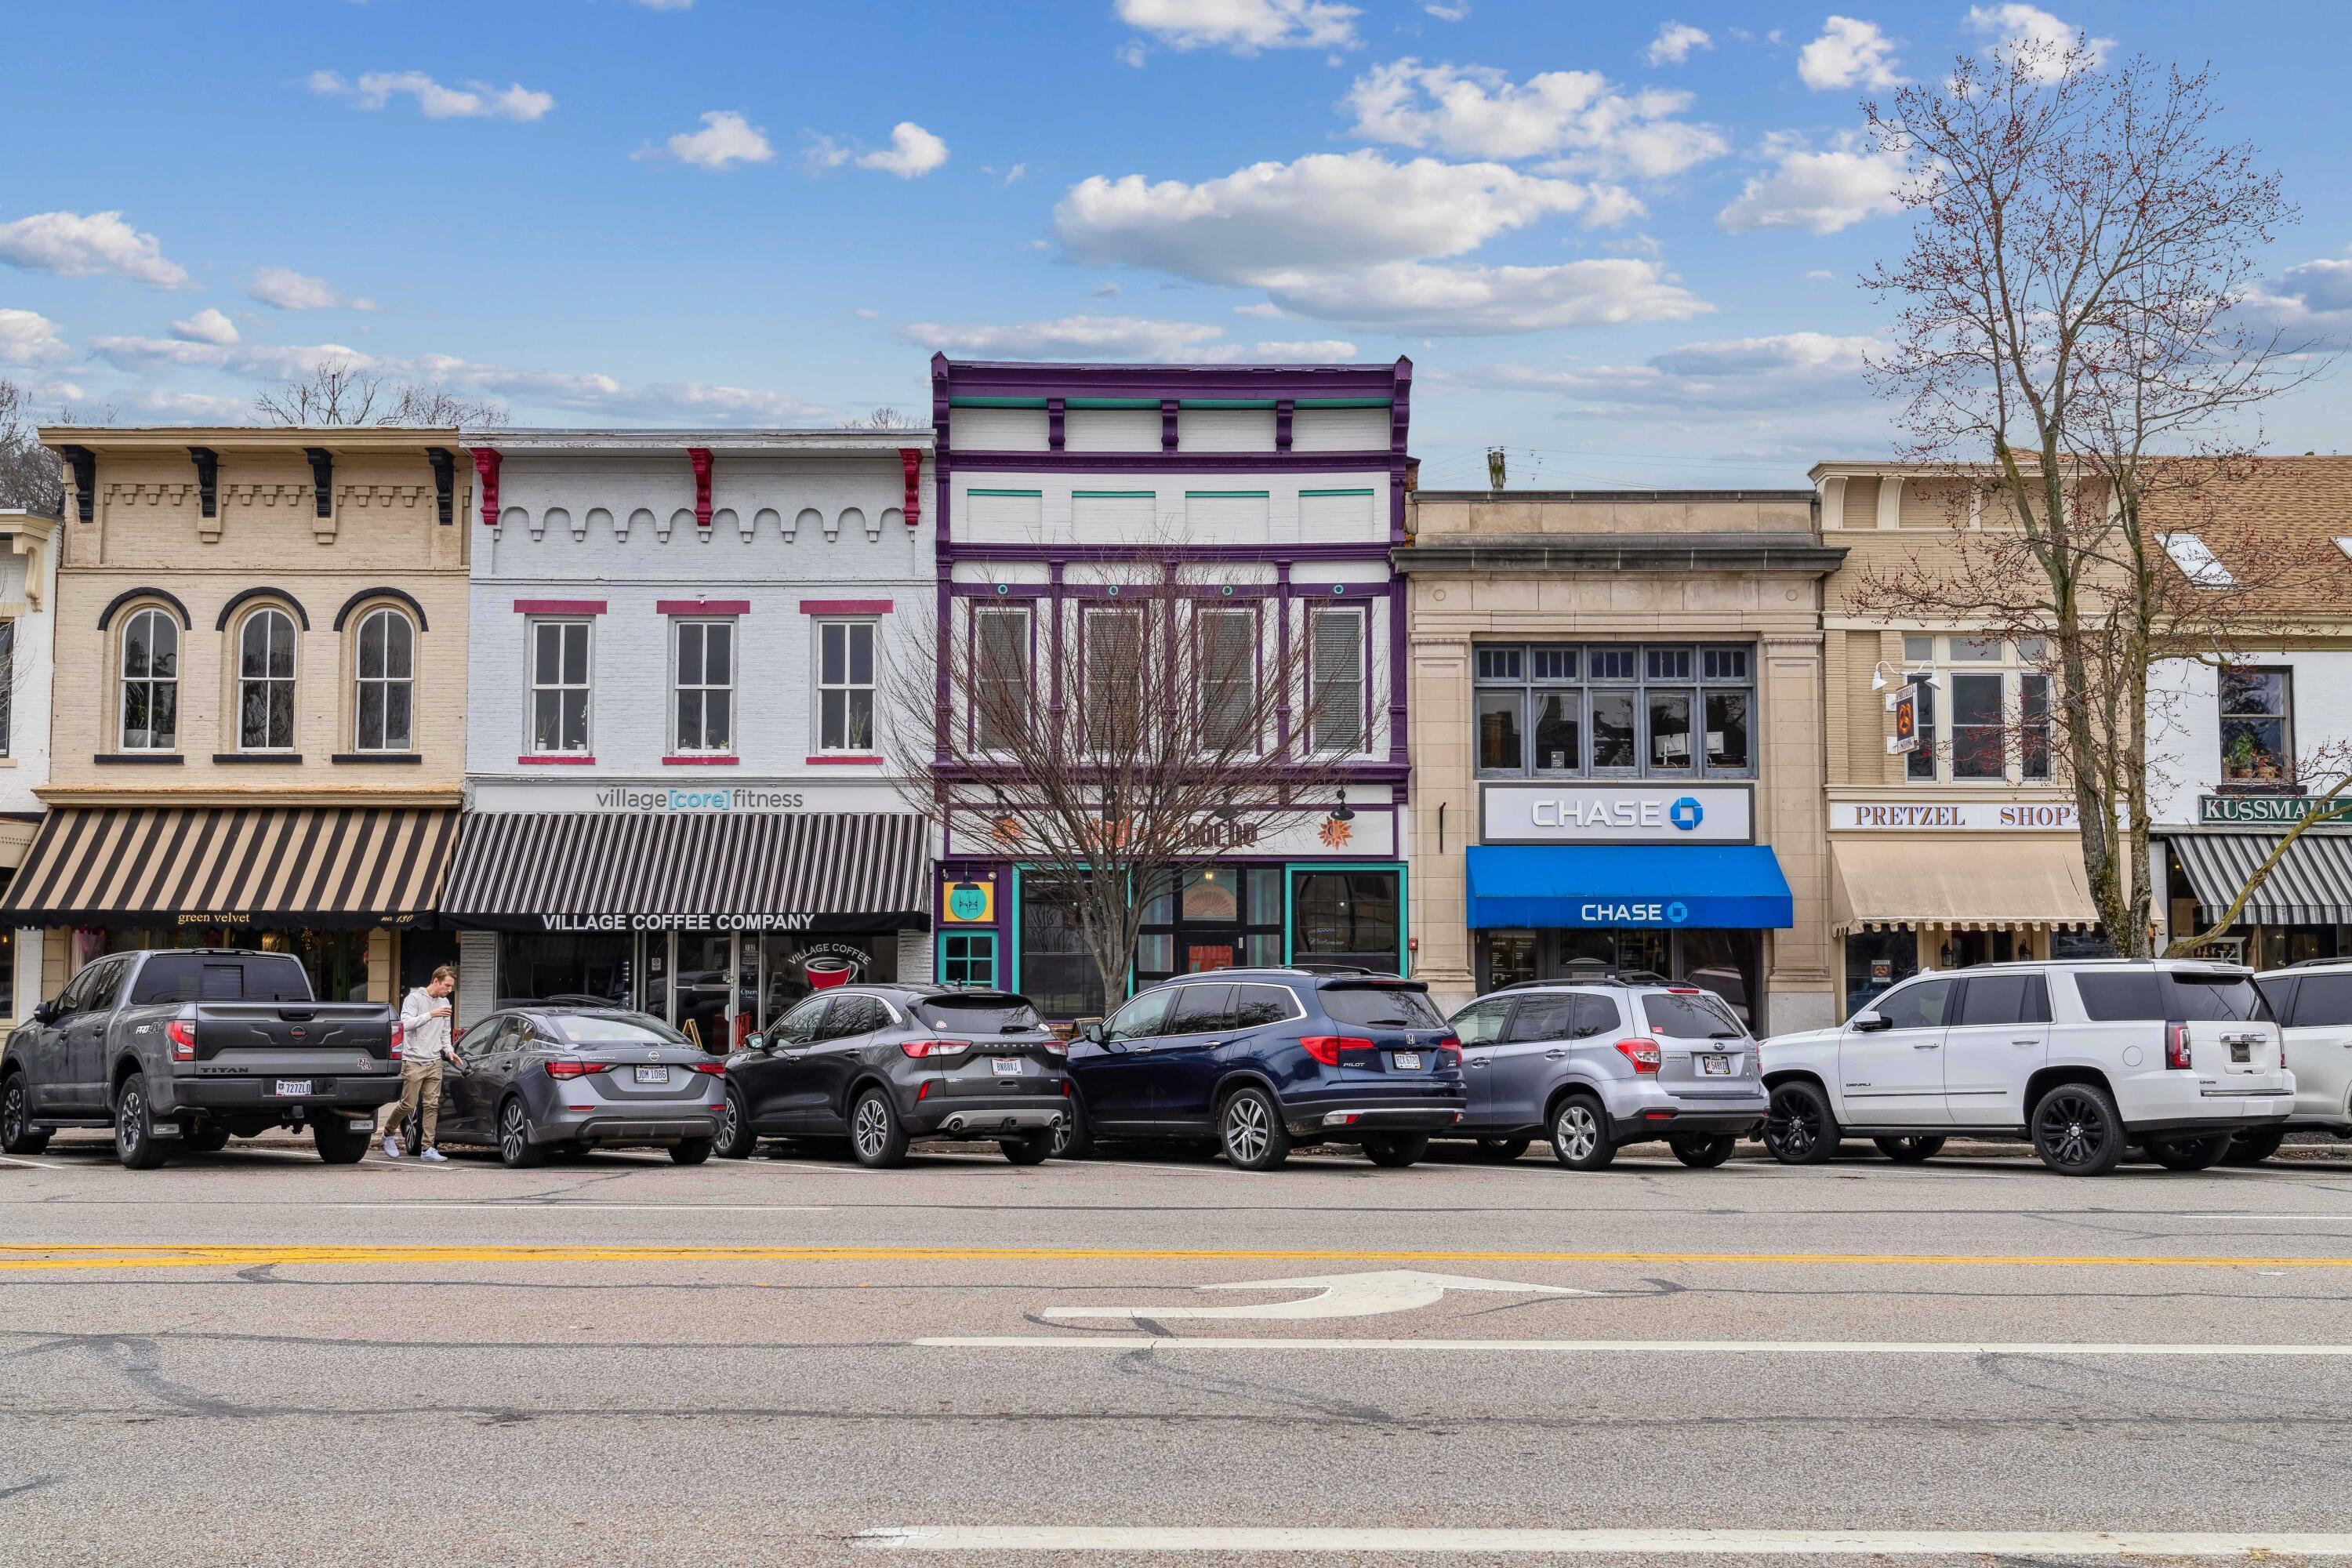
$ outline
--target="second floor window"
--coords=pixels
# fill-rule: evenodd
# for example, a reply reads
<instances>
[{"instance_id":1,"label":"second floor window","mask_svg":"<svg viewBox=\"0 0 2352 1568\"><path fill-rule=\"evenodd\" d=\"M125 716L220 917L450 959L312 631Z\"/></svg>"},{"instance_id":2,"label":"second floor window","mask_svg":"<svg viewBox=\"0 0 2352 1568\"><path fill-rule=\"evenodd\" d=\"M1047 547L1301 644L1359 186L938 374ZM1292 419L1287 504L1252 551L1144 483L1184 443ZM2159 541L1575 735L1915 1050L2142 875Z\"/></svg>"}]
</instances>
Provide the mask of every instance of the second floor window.
<instances>
[{"instance_id":1,"label":"second floor window","mask_svg":"<svg viewBox=\"0 0 2352 1568\"><path fill-rule=\"evenodd\" d=\"M975 680L974 744L982 752L1008 751L1026 730L1029 712L1034 700L1031 690L1030 652L1031 619L1026 607L986 607L975 612L974 637Z\"/></svg>"},{"instance_id":2,"label":"second floor window","mask_svg":"<svg viewBox=\"0 0 2352 1568\"><path fill-rule=\"evenodd\" d=\"M176 710L179 626L165 611L145 608L133 614L126 623L121 651L121 746L124 751L171 751L176 748Z\"/></svg>"},{"instance_id":3,"label":"second floor window","mask_svg":"<svg viewBox=\"0 0 2352 1568\"><path fill-rule=\"evenodd\" d=\"M262 609L246 618L239 633L238 675L239 748L246 751L290 750L293 744L295 672L294 624L290 616L278 609Z\"/></svg>"},{"instance_id":4,"label":"second floor window","mask_svg":"<svg viewBox=\"0 0 2352 1568\"><path fill-rule=\"evenodd\" d=\"M869 621L836 622L818 623L819 656L818 687L819 712L818 750L824 752L870 753L875 748L876 626Z\"/></svg>"},{"instance_id":5,"label":"second floor window","mask_svg":"<svg viewBox=\"0 0 2352 1568\"><path fill-rule=\"evenodd\" d=\"M732 750L733 647L735 625L730 621L679 621L675 629L676 749L679 753L726 752Z\"/></svg>"},{"instance_id":6,"label":"second floor window","mask_svg":"<svg viewBox=\"0 0 2352 1568\"><path fill-rule=\"evenodd\" d=\"M1913 634L1904 637L1905 673L1937 672L1945 689L1922 683L1919 694L1919 748L1906 756L1906 779L1919 782L2047 783L2052 779L2052 720L2050 678L2038 668L2048 655L2044 640Z\"/></svg>"},{"instance_id":7,"label":"second floor window","mask_svg":"<svg viewBox=\"0 0 2352 1568\"><path fill-rule=\"evenodd\" d=\"M1245 754L1256 751L1251 731L1256 708L1258 641L1255 612L1248 609L1215 609L1201 611L1197 634L1200 661L1201 743L1207 752L1225 755Z\"/></svg>"},{"instance_id":8,"label":"second floor window","mask_svg":"<svg viewBox=\"0 0 2352 1568\"><path fill-rule=\"evenodd\" d=\"M2219 692L2221 780L2226 783L2256 785L2284 784L2293 780L2291 672L2285 669L2235 667L2220 671Z\"/></svg>"},{"instance_id":9,"label":"second floor window","mask_svg":"<svg viewBox=\"0 0 2352 1568\"><path fill-rule=\"evenodd\" d=\"M1319 752L1354 753L1365 749L1366 617L1361 608L1312 610L1309 615L1310 668L1307 698L1313 749Z\"/></svg>"},{"instance_id":10,"label":"second floor window","mask_svg":"<svg viewBox=\"0 0 2352 1568\"><path fill-rule=\"evenodd\" d=\"M406 616L396 610L380 607L364 616L359 629L356 687L356 749L362 752L407 752L411 747L414 668L414 627Z\"/></svg>"},{"instance_id":11,"label":"second floor window","mask_svg":"<svg viewBox=\"0 0 2352 1568\"><path fill-rule=\"evenodd\" d=\"M589 732L590 625L584 621L539 621L531 624L530 748L533 753L544 755L587 752Z\"/></svg>"},{"instance_id":12,"label":"second floor window","mask_svg":"<svg viewBox=\"0 0 2352 1568\"><path fill-rule=\"evenodd\" d=\"M1754 774L1754 654L1743 646L1591 644L1588 645L1480 645L1475 650L1477 769L1483 774L1749 777Z\"/></svg>"}]
</instances>

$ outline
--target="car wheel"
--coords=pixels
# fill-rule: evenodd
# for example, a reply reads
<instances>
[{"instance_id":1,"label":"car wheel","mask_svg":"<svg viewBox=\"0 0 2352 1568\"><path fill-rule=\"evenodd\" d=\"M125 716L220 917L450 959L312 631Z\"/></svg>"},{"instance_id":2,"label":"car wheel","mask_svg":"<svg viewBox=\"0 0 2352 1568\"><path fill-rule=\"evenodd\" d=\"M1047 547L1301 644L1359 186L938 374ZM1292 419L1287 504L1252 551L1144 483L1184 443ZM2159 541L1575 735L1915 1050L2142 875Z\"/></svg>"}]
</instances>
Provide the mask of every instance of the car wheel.
<instances>
[{"instance_id":1,"label":"car wheel","mask_svg":"<svg viewBox=\"0 0 2352 1568\"><path fill-rule=\"evenodd\" d=\"M134 1073L125 1082L117 1097L115 1117L115 1131L119 1162L128 1169L154 1169L165 1163L169 1152L154 1136L154 1125L144 1073Z\"/></svg>"},{"instance_id":2,"label":"car wheel","mask_svg":"<svg viewBox=\"0 0 2352 1568\"><path fill-rule=\"evenodd\" d=\"M1930 1159L1945 1146L1947 1138L1937 1135L1904 1135L1874 1138L1873 1142L1889 1160L1900 1163L1918 1163Z\"/></svg>"},{"instance_id":3,"label":"car wheel","mask_svg":"<svg viewBox=\"0 0 2352 1568\"><path fill-rule=\"evenodd\" d=\"M738 1092L731 1086L726 1090L720 1127L713 1147L719 1157L731 1160L747 1160L755 1151L758 1141Z\"/></svg>"},{"instance_id":4,"label":"car wheel","mask_svg":"<svg viewBox=\"0 0 2352 1568\"><path fill-rule=\"evenodd\" d=\"M1427 1133L1413 1133L1366 1139L1362 1146L1364 1153L1375 1165L1386 1168L1407 1168L1416 1163L1426 1155L1431 1140Z\"/></svg>"},{"instance_id":5,"label":"car wheel","mask_svg":"<svg viewBox=\"0 0 2352 1568\"><path fill-rule=\"evenodd\" d=\"M710 1158L714 1146L713 1140L706 1138L682 1140L668 1148L669 1158L677 1164L688 1166L703 1164Z\"/></svg>"},{"instance_id":6,"label":"car wheel","mask_svg":"<svg viewBox=\"0 0 2352 1568\"><path fill-rule=\"evenodd\" d=\"M1676 1158L1686 1166L1702 1169L1714 1168L1726 1163L1736 1150L1738 1139L1731 1134L1711 1136L1691 1135L1668 1138L1669 1145Z\"/></svg>"},{"instance_id":7,"label":"car wheel","mask_svg":"<svg viewBox=\"0 0 2352 1568\"><path fill-rule=\"evenodd\" d=\"M1531 1144L1531 1139L1525 1137L1481 1138L1476 1141L1475 1147L1479 1157L1496 1163L1514 1163L1523 1156Z\"/></svg>"},{"instance_id":8,"label":"car wheel","mask_svg":"<svg viewBox=\"0 0 2352 1568\"><path fill-rule=\"evenodd\" d=\"M509 1098L501 1105L498 1123L498 1149L502 1163L509 1169L535 1168L543 1164L547 1157L547 1150L530 1140L528 1115L520 1099Z\"/></svg>"},{"instance_id":9,"label":"car wheel","mask_svg":"<svg viewBox=\"0 0 2352 1568\"><path fill-rule=\"evenodd\" d=\"M2105 1089L2086 1083L2066 1083L2051 1089L2035 1104L2030 1123L2034 1149L2047 1167L2057 1173L2078 1176L2101 1175L2112 1170L2124 1155L2124 1138L2120 1114Z\"/></svg>"},{"instance_id":10,"label":"car wheel","mask_svg":"<svg viewBox=\"0 0 2352 1568\"><path fill-rule=\"evenodd\" d=\"M11 1154L37 1154L46 1148L49 1141L48 1132L35 1131L30 1124L28 1089L22 1072L11 1072L0 1086L0 1152Z\"/></svg>"},{"instance_id":11,"label":"car wheel","mask_svg":"<svg viewBox=\"0 0 2352 1568\"><path fill-rule=\"evenodd\" d=\"M851 1115L852 1150L858 1163L870 1168L887 1168L904 1163L909 1139L887 1094L879 1089L868 1089L858 1098Z\"/></svg>"},{"instance_id":12,"label":"car wheel","mask_svg":"<svg viewBox=\"0 0 2352 1568\"><path fill-rule=\"evenodd\" d=\"M2229 1152L2232 1140L2229 1133L2219 1133L2200 1138L2175 1138L2149 1141L2146 1148L2150 1157L2168 1170L2182 1172L2200 1171L2219 1163Z\"/></svg>"},{"instance_id":13,"label":"car wheel","mask_svg":"<svg viewBox=\"0 0 2352 1568\"><path fill-rule=\"evenodd\" d=\"M1801 1079L1792 1079L1779 1086L1772 1090L1763 1137L1767 1151L1783 1164L1799 1165L1825 1163L1834 1155L1838 1144L1837 1130L1825 1095L1817 1086Z\"/></svg>"},{"instance_id":14,"label":"car wheel","mask_svg":"<svg viewBox=\"0 0 2352 1568\"><path fill-rule=\"evenodd\" d=\"M1077 1160L1094 1158L1098 1152L1085 1116L1083 1100L1074 1087L1066 1102L1066 1114L1063 1121L1053 1132L1053 1158Z\"/></svg>"},{"instance_id":15,"label":"car wheel","mask_svg":"<svg viewBox=\"0 0 2352 1568\"><path fill-rule=\"evenodd\" d=\"M1574 1094L1561 1101L1552 1120L1551 1142L1557 1161L1567 1168L1579 1171L1596 1171L1608 1167L1615 1158L1616 1147L1611 1138L1606 1113L1599 1101L1585 1094Z\"/></svg>"},{"instance_id":16,"label":"car wheel","mask_svg":"<svg viewBox=\"0 0 2352 1568\"><path fill-rule=\"evenodd\" d=\"M2248 1166L2260 1163L2271 1158L2282 1145L2286 1132L2283 1127L2235 1134L2221 1160L2222 1163L2234 1166Z\"/></svg>"},{"instance_id":17,"label":"car wheel","mask_svg":"<svg viewBox=\"0 0 2352 1568\"><path fill-rule=\"evenodd\" d=\"M1031 1166L1042 1163L1054 1153L1058 1136L1056 1130L1040 1129L1019 1137L1002 1140L1000 1145L1005 1158L1014 1165Z\"/></svg>"},{"instance_id":18,"label":"car wheel","mask_svg":"<svg viewBox=\"0 0 2352 1568\"><path fill-rule=\"evenodd\" d=\"M1235 1168L1253 1172L1276 1169L1286 1161L1293 1143L1274 1098L1261 1088L1244 1086L1233 1093L1219 1110L1219 1134L1226 1157Z\"/></svg>"},{"instance_id":19,"label":"car wheel","mask_svg":"<svg viewBox=\"0 0 2352 1568\"><path fill-rule=\"evenodd\" d=\"M363 1159L373 1140L373 1116L365 1128L355 1128L350 1124L354 1118L331 1111L311 1121L314 1146L322 1163L332 1164L356 1164Z\"/></svg>"}]
</instances>

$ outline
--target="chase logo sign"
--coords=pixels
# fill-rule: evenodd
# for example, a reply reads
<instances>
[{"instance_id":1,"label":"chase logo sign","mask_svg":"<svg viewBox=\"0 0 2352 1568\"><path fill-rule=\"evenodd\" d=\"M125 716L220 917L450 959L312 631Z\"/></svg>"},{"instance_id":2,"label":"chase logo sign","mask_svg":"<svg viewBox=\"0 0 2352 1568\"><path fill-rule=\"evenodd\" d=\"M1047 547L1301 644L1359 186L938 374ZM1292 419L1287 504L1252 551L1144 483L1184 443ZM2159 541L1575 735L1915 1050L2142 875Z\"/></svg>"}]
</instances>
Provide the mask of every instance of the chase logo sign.
<instances>
[{"instance_id":1,"label":"chase logo sign","mask_svg":"<svg viewBox=\"0 0 2352 1568\"><path fill-rule=\"evenodd\" d=\"M1695 797L1684 795L1674 802L1669 812L1669 819L1675 828L1686 833L1695 831L1705 819L1704 807Z\"/></svg>"},{"instance_id":2,"label":"chase logo sign","mask_svg":"<svg viewBox=\"0 0 2352 1568\"><path fill-rule=\"evenodd\" d=\"M1649 784L1639 781L1558 781L1483 784L1482 843L1492 845L1630 845L1753 844L1753 787L1745 784Z\"/></svg>"}]
</instances>

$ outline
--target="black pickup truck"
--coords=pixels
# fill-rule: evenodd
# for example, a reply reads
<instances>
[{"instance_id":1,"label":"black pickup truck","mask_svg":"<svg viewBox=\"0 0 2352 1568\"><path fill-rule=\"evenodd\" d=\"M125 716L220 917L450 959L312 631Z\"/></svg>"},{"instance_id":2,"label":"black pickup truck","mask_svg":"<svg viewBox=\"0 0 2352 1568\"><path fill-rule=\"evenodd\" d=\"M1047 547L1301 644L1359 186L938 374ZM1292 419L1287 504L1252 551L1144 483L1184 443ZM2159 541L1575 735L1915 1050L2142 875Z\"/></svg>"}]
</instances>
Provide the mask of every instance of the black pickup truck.
<instances>
[{"instance_id":1,"label":"black pickup truck","mask_svg":"<svg viewBox=\"0 0 2352 1568\"><path fill-rule=\"evenodd\" d=\"M313 999L305 968L290 954L220 949L137 951L101 957L77 973L56 999L41 1004L0 1047L0 1152L38 1153L57 1129L112 1128L121 1163L138 1170L161 1166L175 1147L205 1152L273 1128L310 1128L320 1157L329 1163L356 1163L369 1147L377 1110L399 1093L401 1031L395 1009L383 1004L323 1004Z\"/></svg>"}]
</instances>

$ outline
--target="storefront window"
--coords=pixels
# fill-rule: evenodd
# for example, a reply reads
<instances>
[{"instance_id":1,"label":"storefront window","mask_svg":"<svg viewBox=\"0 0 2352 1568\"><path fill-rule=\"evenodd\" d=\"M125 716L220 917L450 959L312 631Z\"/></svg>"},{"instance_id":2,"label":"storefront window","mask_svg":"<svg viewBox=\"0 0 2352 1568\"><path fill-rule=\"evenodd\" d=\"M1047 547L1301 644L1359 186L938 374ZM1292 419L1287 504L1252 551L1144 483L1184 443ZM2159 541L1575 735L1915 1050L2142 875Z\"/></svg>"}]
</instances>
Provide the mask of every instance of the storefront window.
<instances>
[{"instance_id":1,"label":"storefront window","mask_svg":"<svg viewBox=\"0 0 2352 1568\"><path fill-rule=\"evenodd\" d=\"M1140 987L1179 974L1247 965L1272 965L1283 963L1282 868L1221 865L1192 868L1181 874L1173 886L1163 883L1146 901L1135 964L1136 984Z\"/></svg>"},{"instance_id":2,"label":"storefront window","mask_svg":"<svg viewBox=\"0 0 2352 1568\"><path fill-rule=\"evenodd\" d=\"M1476 983L1482 992L1528 981L1595 979L1610 974L1651 973L1712 991L1750 1028L1761 1030L1761 943L1759 932L1744 930L1620 928L1572 928L1529 931L1497 930L1476 932Z\"/></svg>"},{"instance_id":3,"label":"storefront window","mask_svg":"<svg viewBox=\"0 0 2352 1568\"><path fill-rule=\"evenodd\" d=\"M1753 657L1749 647L1696 645L1582 645L1559 647L1491 644L1476 649L1477 768L1482 774L1575 775L1583 773L1673 777L1752 775Z\"/></svg>"},{"instance_id":4,"label":"storefront window","mask_svg":"<svg viewBox=\"0 0 2352 1568\"><path fill-rule=\"evenodd\" d=\"M1048 873L1024 872L1019 880L1020 913L1019 988L1048 1019L1101 1017L1108 1009L1095 961L1083 942L1072 890L1056 885L1060 879Z\"/></svg>"},{"instance_id":5,"label":"storefront window","mask_svg":"<svg viewBox=\"0 0 2352 1568\"><path fill-rule=\"evenodd\" d=\"M817 991L854 983L888 983L898 979L896 935L843 936L772 932L742 940L741 1012L751 1014L751 997L756 990L758 1027L771 1027L794 1004ZM679 937L683 956L687 938Z\"/></svg>"},{"instance_id":6,"label":"storefront window","mask_svg":"<svg viewBox=\"0 0 2352 1568\"><path fill-rule=\"evenodd\" d=\"M1294 963L1348 964L1386 973L1400 973L1400 873L1393 870L1319 870L1301 868L1292 871L1292 956Z\"/></svg>"},{"instance_id":7,"label":"storefront window","mask_svg":"<svg viewBox=\"0 0 2352 1568\"><path fill-rule=\"evenodd\" d=\"M500 933L497 958L498 1005L502 1007L527 1002L571 1001L583 1004L621 1006L633 1006L635 938L622 933Z\"/></svg>"},{"instance_id":8,"label":"storefront window","mask_svg":"<svg viewBox=\"0 0 2352 1568\"><path fill-rule=\"evenodd\" d=\"M316 999L333 1002L363 1002L369 999L368 931L364 930L306 931L295 931L244 926L110 927L98 935L97 951L108 952L207 947L226 947L292 953L302 961Z\"/></svg>"},{"instance_id":9,"label":"storefront window","mask_svg":"<svg viewBox=\"0 0 2352 1568\"><path fill-rule=\"evenodd\" d=\"M1845 1016L1849 1016L1870 1005L1871 999L1916 973L1917 933L1907 930L1857 931L1845 937Z\"/></svg>"},{"instance_id":10,"label":"storefront window","mask_svg":"<svg viewBox=\"0 0 2352 1568\"><path fill-rule=\"evenodd\" d=\"M982 987L995 986L996 936L992 931L947 933L941 940L940 980L946 984Z\"/></svg>"}]
</instances>

